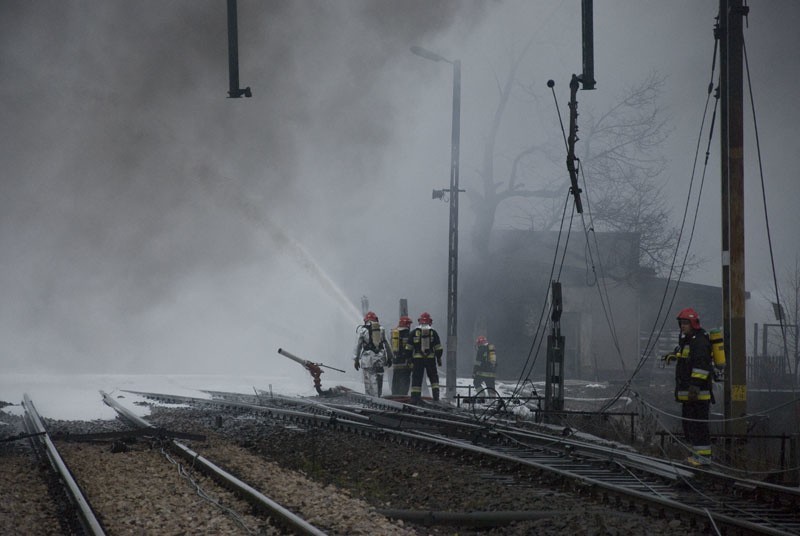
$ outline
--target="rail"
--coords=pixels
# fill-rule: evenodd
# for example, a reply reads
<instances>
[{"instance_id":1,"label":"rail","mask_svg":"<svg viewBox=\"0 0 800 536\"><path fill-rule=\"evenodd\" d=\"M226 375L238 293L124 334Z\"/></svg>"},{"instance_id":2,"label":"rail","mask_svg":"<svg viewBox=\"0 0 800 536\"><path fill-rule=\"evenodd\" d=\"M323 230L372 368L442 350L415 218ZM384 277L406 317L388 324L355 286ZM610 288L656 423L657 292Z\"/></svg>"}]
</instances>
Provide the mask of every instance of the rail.
<instances>
[{"instance_id":1,"label":"rail","mask_svg":"<svg viewBox=\"0 0 800 536\"><path fill-rule=\"evenodd\" d=\"M313 536L325 536L326 533L240 480L192 450L187 446L173 439L172 444L178 453L213 476L249 499L254 504L265 509L276 517L287 528L297 534ZM105 392L100 391L103 401L115 410L126 420L135 426L142 428L156 428L151 424L120 404Z\"/></svg>"},{"instance_id":2,"label":"rail","mask_svg":"<svg viewBox=\"0 0 800 536\"><path fill-rule=\"evenodd\" d=\"M65 486L65 490L70 500L75 507L80 522L86 532L96 536L104 535L105 532L89 503L51 440L42 420L26 392L23 396L23 406L25 410L25 424L29 434L33 434L31 440L40 442L52 466Z\"/></svg>"}]
</instances>

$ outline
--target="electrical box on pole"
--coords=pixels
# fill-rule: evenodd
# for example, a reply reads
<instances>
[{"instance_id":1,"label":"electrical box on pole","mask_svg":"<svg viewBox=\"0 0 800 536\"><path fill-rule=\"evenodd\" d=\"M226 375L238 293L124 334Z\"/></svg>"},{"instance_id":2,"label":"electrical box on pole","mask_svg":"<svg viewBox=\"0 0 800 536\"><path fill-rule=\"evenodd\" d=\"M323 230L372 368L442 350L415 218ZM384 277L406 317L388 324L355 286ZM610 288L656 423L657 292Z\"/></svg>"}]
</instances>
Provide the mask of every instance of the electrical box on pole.
<instances>
[{"instance_id":1,"label":"electrical box on pole","mask_svg":"<svg viewBox=\"0 0 800 536\"><path fill-rule=\"evenodd\" d=\"M551 322L552 330L548 337L545 385L545 411L560 411L564 409L564 346L565 340L560 331L560 319L562 311L561 283L553 280L552 287Z\"/></svg>"}]
</instances>

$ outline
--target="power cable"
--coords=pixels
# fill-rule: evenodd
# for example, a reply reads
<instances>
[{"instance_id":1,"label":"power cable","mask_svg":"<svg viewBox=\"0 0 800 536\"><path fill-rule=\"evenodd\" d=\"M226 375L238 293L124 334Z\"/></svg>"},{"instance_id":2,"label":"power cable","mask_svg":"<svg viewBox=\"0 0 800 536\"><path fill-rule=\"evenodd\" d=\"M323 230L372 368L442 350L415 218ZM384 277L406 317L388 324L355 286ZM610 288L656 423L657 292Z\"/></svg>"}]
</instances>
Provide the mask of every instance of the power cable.
<instances>
[{"instance_id":1,"label":"power cable","mask_svg":"<svg viewBox=\"0 0 800 536\"><path fill-rule=\"evenodd\" d=\"M646 360L652 352L663 330L663 321L657 337L653 339L656 327L663 311L664 303L669 290L671 279L683 234L696 171L702 136L714 84L714 78L719 41L718 24L714 32L714 46L712 56L712 63L710 71L710 79L707 88L707 96L701 121L693 162L689 189L676 245L659 308L642 355ZM704 175L707 168L710 152L710 146L713 134L717 107L719 100L719 93L717 92L714 110L711 121L708 144L706 149L704 165ZM679 278L673 293L673 300L680 282ZM667 309L667 312L671 309L672 301ZM652 340L653 348L649 347Z\"/></svg>"},{"instance_id":2,"label":"power cable","mask_svg":"<svg viewBox=\"0 0 800 536\"><path fill-rule=\"evenodd\" d=\"M618 396L622 396L628 388L651 354L662 333L667 320L666 313L661 321L657 336L653 338L658 323L664 309L664 304L669 293L669 289L685 229L694 185L695 175L702 133L704 128L713 87L713 83L708 86L707 96L698 137L690 181L677 241L658 311L644 350L637 365L629 378L619 391ZM708 167L711 143L713 136L717 107L719 103L719 90L715 95L715 102L710 123L708 140L703 168L689 237L670 301L666 311L671 310L684 273L696 226L702 192ZM605 411L614 403L612 402L603 407L600 412ZM714 55L716 56L717 44L715 39ZM712 72L716 62L712 61Z\"/></svg>"},{"instance_id":3,"label":"power cable","mask_svg":"<svg viewBox=\"0 0 800 536\"><path fill-rule=\"evenodd\" d=\"M671 310L682 278L695 231L700 202L707 169L707 161L706 161L700 183L697 199L688 242L681 265L672 294L667 311ZM650 354L643 354L633 373L620 390L619 397L629 388L633 379L643 366ZM667 319L666 314L662 319L658 334L655 340L659 339ZM713 117L711 127L709 138L709 146L711 142L713 131ZM668 292L669 284L669 278L665 287L665 297ZM605 411L611 404L610 402L600 410ZM687 196L687 209L689 199ZM714 117L716 113L716 108L715 106Z\"/></svg>"},{"instance_id":4,"label":"power cable","mask_svg":"<svg viewBox=\"0 0 800 536\"><path fill-rule=\"evenodd\" d=\"M537 360L544 337L543 328L548 323L544 319L549 302L548 295L550 288L548 283L544 295L542 308L528 355L522 369L512 396L517 396L520 384L529 377ZM563 207L561 222L557 238L553 261L548 279L548 282L553 281L562 235L564 224L566 217L566 210L569 205L569 200L572 194L568 193ZM561 265L558 272L560 278L566 253L566 246L561 258ZM566 238L567 244L570 236L572 218L571 218ZM533 355L533 361L530 360ZM534 347L536 350L534 354Z\"/></svg>"},{"instance_id":5,"label":"power cable","mask_svg":"<svg viewBox=\"0 0 800 536\"><path fill-rule=\"evenodd\" d=\"M585 191L587 191L585 198L591 226L587 228L585 216L581 213L581 219L584 231L586 242L586 251L588 251L592 269L596 282L598 279L594 259L591 248L591 242L589 238L589 232L591 231L598 254L598 259L597 263L600 267L600 279L601 285L598 285L598 291L605 319L610 331L613 342L622 366L623 374L627 374L617 334L607 286L606 279L602 265L602 259L596 233L594 230L594 225L584 170L582 163L579 159L578 164ZM608 306L605 305L608 300Z\"/></svg>"},{"instance_id":6,"label":"power cable","mask_svg":"<svg viewBox=\"0 0 800 536\"><path fill-rule=\"evenodd\" d=\"M712 465L742 474L747 475L761 475L780 474L794 472L800 470L800 466L797 466L784 469L772 469L765 471L746 470L721 463L715 460L711 460ZM633 400L642 407L653 413L662 415L680 421L708 422L707 420L693 419L687 418L667 412L648 402L642 397L640 393L632 391L634 393ZM658 423L661 429L677 444L684 448L687 452L691 452L692 447L684 442L671 431L657 415L653 417ZM800 400L796 399L789 402L775 406L759 413L758 415L768 414L785 406L799 402ZM751 418L756 415L747 415L749 416L738 417L727 419L714 420L715 423L722 423L743 420ZM662 454L667 458L667 453L661 448Z\"/></svg>"},{"instance_id":7,"label":"power cable","mask_svg":"<svg viewBox=\"0 0 800 536\"><path fill-rule=\"evenodd\" d=\"M775 297L778 310L781 314L778 315L784 346L784 356L789 372L793 374L793 391L797 385L795 379L797 370L793 371L788 355L788 349L786 333L783 317L775 266L774 256L768 212L763 168L756 114L746 46L743 38L742 43L743 53L752 113L759 171L763 206L764 207L765 223L769 249L771 268L775 293Z\"/></svg>"},{"instance_id":8,"label":"power cable","mask_svg":"<svg viewBox=\"0 0 800 536\"><path fill-rule=\"evenodd\" d=\"M253 535L258 534L258 531L254 530L247 526L243 518L234 510L222 504L219 500L212 497L196 482L192 476L190 471L187 471L184 465L172 458L168 452L162 446L161 451L166 459L177 467L178 474L189 482L199 497L221 510L227 515L247 533Z\"/></svg>"}]
</instances>

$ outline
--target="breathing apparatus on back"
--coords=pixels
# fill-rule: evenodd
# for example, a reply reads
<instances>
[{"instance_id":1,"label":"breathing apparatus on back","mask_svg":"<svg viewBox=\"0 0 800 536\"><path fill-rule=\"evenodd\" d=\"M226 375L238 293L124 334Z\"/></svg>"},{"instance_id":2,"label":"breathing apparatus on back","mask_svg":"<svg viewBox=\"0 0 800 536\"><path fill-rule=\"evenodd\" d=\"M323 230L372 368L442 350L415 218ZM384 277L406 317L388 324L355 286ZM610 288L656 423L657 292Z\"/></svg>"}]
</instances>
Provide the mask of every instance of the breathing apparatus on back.
<instances>
[{"instance_id":1,"label":"breathing apparatus on back","mask_svg":"<svg viewBox=\"0 0 800 536\"><path fill-rule=\"evenodd\" d=\"M724 373L726 366L726 357L724 349L724 339L723 332L721 328L710 329L708 333L711 344L711 351L715 369L714 373L716 381L721 381L724 377Z\"/></svg>"},{"instance_id":2,"label":"breathing apparatus on back","mask_svg":"<svg viewBox=\"0 0 800 536\"><path fill-rule=\"evenodd\" d=\"M366 340L367 344L372 350L376 351L380 348L383 338L383 332L377 316L374 312L370 311L365 315L363 328L366 330Z\"/></svg>"}]
</instances>

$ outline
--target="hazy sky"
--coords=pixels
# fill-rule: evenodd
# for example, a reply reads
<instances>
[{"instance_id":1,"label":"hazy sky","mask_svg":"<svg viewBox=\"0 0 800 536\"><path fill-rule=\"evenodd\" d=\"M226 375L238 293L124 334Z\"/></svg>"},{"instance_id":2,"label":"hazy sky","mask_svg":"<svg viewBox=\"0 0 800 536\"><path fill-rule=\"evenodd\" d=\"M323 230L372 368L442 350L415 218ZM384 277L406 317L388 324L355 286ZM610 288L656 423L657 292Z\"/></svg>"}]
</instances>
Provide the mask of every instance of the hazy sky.
<instances>
[{"instance_id":1,"label":"hazy sky","mask_svg":"<svg viewBox=\"0 0 800 536\"><path fill-rule=\"evenodd\" d=\"M534 88L535 96L516 94L497 152L507 156L533 141L561 144L556 111L546 81L553 78L564 115L570 75L581 71L580 1L435 1L431 0L239 1L240 85L253 87L251 99L229 99L225 0L123 1L0 1L0 194L0 362L4 368L73 370L209 372L293 367L275 352L279 346L313 360L348 366L363 294L386 325L396 323L398 298L408 298L412 317L429 310L436 326L445 332L448 205L431 199L431 189L449 185L452 68L410 54L414 44L462 61L461 187L476 188L483 140L497 100L496 80L506 74L512 53L533 37L534 43L520 70L520 81ZM663 98L673 132L662 150L669 164L663 178L676 221L682 210L710 74L716 1L615 0L595 3L595 91L579 93L581 111L599 110L653 71L666 76ZM779 273L798 256L798 155L796 95L800 68L796 47L800 5L790 0L753 1L745 37L752 75L771 226ZM751 120L746 128L747 278L749 290L770 292L771 278ZM701 283L719 284L719 134L714 139L693 253L708 260L690 279ZM470 206L461 198L462 260L469 262Z\"/></svg>"}]
</instances>

